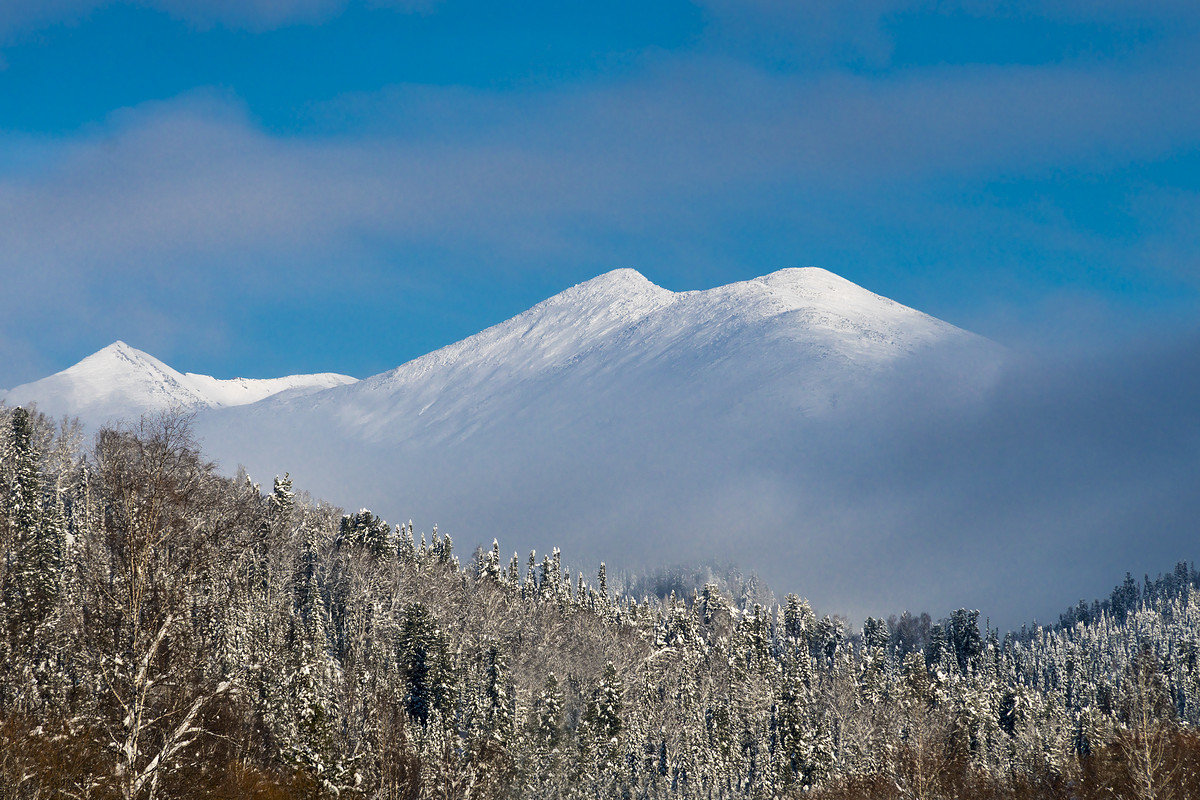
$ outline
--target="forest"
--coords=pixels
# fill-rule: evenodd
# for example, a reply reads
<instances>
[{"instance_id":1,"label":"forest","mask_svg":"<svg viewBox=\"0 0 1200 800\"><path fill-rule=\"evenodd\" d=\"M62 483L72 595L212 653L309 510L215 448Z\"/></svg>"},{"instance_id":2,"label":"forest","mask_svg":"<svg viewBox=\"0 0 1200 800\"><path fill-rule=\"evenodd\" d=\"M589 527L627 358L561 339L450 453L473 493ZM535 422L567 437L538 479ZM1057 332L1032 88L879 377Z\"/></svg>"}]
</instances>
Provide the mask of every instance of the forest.
<instances>
[{"instance_id":1,"label":"forest","mask_svg":"<svg viewBox=\"0 0 1200 800\"><path fill-rule=\"evenodd\" d=\"M76 423L48 419L33 408L0 407L0 798L363 798L880 798L1129 798L1167 800L1200 797L1200 575L1185 562L1157 578L1126 578L1107 598L1067 609L1056 624L1003 632L980 626L980 612L963 608L940 620L908 612L851 628L838 616L819 615L797 594L776 601L761 586L716 575L702 583L573 572L559 553L504 556L499 543L461 556L448 535L387 523L366 509L350 514L297 490L285 474L262 487L243 474L228 478L204 458L184 415L160 415L85 436Z\"/></svg>"}]
</instances>

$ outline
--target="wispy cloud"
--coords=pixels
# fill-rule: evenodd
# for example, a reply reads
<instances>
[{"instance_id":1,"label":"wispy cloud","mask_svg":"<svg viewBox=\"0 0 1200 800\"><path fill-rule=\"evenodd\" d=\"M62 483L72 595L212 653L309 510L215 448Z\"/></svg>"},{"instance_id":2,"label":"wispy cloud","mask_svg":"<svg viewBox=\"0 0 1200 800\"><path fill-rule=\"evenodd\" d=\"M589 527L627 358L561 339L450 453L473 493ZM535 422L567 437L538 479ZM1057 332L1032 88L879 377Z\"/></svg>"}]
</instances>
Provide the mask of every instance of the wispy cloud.
<instances>
[{"instance_id":1,"label":"wispy cloud","mask_svg":"<svg viewBox=\"0 0 1200 800\"><path fill-rule=\"evenodd\" d=\"M1177 153L1200 139L1200 104L1191 101L1200 79L1196 65L1129 69L1058 67L931 68L888 79L846 75L803 76L768 72L724 59L672 57L650 62L638 75L618 81L518 93L429 87L400 87L324 108L331 122L321 134L278 135L260 128L234 98L206 92L115 112L105 124L53 141L4 136L0 148L30 153L0 170L0 266L21 288L0 300L6 326L24 325L33 306L52 298L77 312L127 300L111 290L113 279L169 281L190 292L196 284L244 288L284 261L312 291L333 278L326 265L398 247L434 248L452 261L487 251L491 263L618 262L622 239L675 241L701 255L725 220L748 210L792 225L799 211L772 198L806 198L826 205L879 206L878 197L909 193L912 201L882 211L896 219L944 214L937 184L1043 177L1064 170L1100 172ZM1180 224L1161 223L1145 244L1148 257L1187 274L1189 229L1178 211L1190 203L1185 192L1168 202ZM1148 216L1170 219L1147 205Z\"/></svg>"},{"instance_id":2,"label":"wispy cloud","mask_svg":"<svg viewBox=\"0 0 1200 800\"><path fill-rule=\"evenodd\" d=\"M424 12L434 7L439 0L8 0L0 14L0 38L54 24L77 24L97 10L120 5L153 9L200 27L216 25L260 31L297 23L310 24L323 22L333 17L355 2L369 7L386 7L408 12Z\"/></svg>"},{"instance_id":3,"label":"wispy cloud","mask_svg":"<svg viewBox=\"0 0 1200 800\"><path fill-rule=\"evenodd\" d=\"M1179 70L1101 73L1066 69L1005 68L952 73L933 70L897 81L839 76L816 80L777 76L732 64L703 60L665 66L638 80L566 93L534 92L499 103L491 93L405 86L375 97L366 134L350 129L324 136L276 136L261 130L233 103L206 94L117 112L105 126L42 148L39 167L0 176L5 214L24 223L6 230L8 252L64 264L144 253L311 245L366 233L459 238L468 231L499 242L524 235L510 225L552 214L620 220L630 202L643 214L648 204L685 192L710 194L745 191L766 183L813 182L832 189L865 190L884 185L953 177L1028 176L1066 168L1101 170L1169 154L1200 137L1200 113ZM378 123L394 107L411 133L392 135Z\"/></svg>"}]
</instances>

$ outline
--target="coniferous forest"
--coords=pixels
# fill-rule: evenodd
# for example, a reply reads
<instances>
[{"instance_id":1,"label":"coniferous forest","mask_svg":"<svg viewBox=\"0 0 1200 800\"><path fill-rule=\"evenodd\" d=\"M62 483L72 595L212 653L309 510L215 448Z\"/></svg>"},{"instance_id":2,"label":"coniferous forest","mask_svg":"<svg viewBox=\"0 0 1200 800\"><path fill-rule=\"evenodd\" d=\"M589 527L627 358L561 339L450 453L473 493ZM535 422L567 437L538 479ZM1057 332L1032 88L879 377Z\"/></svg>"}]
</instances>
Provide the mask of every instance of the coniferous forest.
<instances>
[{"instance_id":1,"label":"coniferous forest","mask_svg":"<svg viewBox=\"0 0 1200 800\"><path fill-rule=\"evenodd\" d=\"M777 603L746 582L722 579L647 597L630 593L650 583L573 573L558 554L504 557L499 545L462 556L447 536L390 525L366 510L350 515L297 491L284 476L268 487L221 475L199 450L184 417L162 416L84 438L77 427L22 408L0 408L0 798L780 798L1200 798L1200 576L1184 563L1157 579L1126 579L1106 600L1071 608L1052 626L996 632L965 608L940 621L907 613L851 629L838 617L819 616L797 595Z\"/></svg>"}]
</instances>

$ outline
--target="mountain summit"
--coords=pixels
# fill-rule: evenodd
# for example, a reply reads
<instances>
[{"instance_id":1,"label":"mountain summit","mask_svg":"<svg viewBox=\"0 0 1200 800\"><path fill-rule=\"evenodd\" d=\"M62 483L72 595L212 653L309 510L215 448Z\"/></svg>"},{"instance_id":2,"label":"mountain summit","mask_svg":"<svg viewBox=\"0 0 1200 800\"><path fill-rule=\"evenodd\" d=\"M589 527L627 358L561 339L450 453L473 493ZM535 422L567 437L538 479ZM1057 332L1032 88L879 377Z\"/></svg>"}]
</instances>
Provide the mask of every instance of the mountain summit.
<instances>
[{"instance_id":1,"label":"mountain summit","mask_svg":"<svg viewBox=\"0 0 1200 800\"><path fill-rule=\"evenodd\" d=\"M504 322L371 378L301 396L286 395L202 414L197 424L210 452L230 467L239 463L263 478L289 470L300 485L336 502L364 503L393 520L413 516L486 541L498 532L538 550L556 544L586 558L625 548L632 558L649 557L655 541L676 543L672 558L697 557L697 542L680 542L684 529L725 530L731 542L786 526L787 512L821 462L817 444L827 452L850 446L858 425L905 401L935 407L973 397L990 385L1004 352L994 343L864 289L821 268L790 269L708 290L676 292L657 286L632 269L616 270L572 287ZM649 540L629 526L632 519L656 531ZM700 551L729 556L710 540Z\"/></svg>"},{"instance_id":2,"label":"mountain summit","mask_svg":"<svg viewBox=\"0 0 1200 800\"><path fill-rule=\"evenodd\" d=\"M701 291L673 292L657 286L633 269L618 269L567 289L511 319L389 371L321 395L290 402L284 416L319 406L322 419L306 422L319 428L336 423L342 437L372 443L462 439L473 431L528 416L540 403L553 402L558 409L546 420L579 419L597 400L606 399L602 417L640 397L646 414L655 414L651 396L680 392L704 414L729 399L728 391L736 386L742 406L765 392L780 412L825 407L866 379L918 355L966 347L998 351L990 342L862 288L821 268L785 269L760 278ZM249 414L273 416L281 411L255 408Z\"/></svg>"},{"instance_id":3,"label":"mountain summit","mask_svg":"<svg viewBox=\"0 0 1200 800\"><path fill-rule=\"evenodd\" d=\"M112 420L135 418L140 414L176 408L188 411L226 407L253 403L285 391L313 391L353 382L354 378L330 373L267 379L238 378L223 380L204 375L179 372L150 355L118 340L67 369L43 379L17 387L6 393L2 399L11 405L35 402L41 411L55 416L65 414L79 417L85 424L94 427Z\"/></svg>"}]
</instances>

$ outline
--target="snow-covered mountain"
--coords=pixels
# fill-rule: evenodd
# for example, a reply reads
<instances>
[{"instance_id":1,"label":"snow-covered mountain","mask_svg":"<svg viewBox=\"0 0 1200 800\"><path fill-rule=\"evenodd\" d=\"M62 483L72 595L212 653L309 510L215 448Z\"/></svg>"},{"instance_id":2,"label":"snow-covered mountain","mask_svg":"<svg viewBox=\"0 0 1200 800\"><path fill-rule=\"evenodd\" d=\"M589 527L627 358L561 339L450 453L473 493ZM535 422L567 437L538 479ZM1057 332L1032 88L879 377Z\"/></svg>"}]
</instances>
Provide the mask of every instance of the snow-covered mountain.
<instances>
[{"instance_id":1,"label":"snow-covered mountain","mask_svg":"<svg viewBox=\"0 0 1200 800\"><path fill-rule=\"evenodd\" d=\"M798 503L824 478L824 465L841 450L866 447L864 426L907 404L931 408L967 403L985 393L1005 355L994 343L870 292L823 269L789 269L706 291L671 292L629 269L613 271L567 290L505 322L374 377L303 396L283 396L203 414L197 422L210 453L231 468L239 462L262 481L288 470L299 485L336 502L367 506L393 520L411 518L486 544L497 534L506 546L545 549L554 544L584 559L622 551L635 563L669 551L671 560L710 556L736 557L726 545L794 529Z\"/></svg>"},{"instance_id":2,"label":"snow-covered mountain","mask_svg":"<svg viewBox=\"0 0 1200 800\"><path fill-rule=\"evenodd\" d=\"M542 424L581 422L595 414L609 416L618 409L596 409L600 398L622 405L660 392L687 389L698 410L729 412L763 399L782 413L814 413L839 401L866 380L923 357L971 348L998 353L998 348L979 337L866 290L827 271L805 268L782 270L760 278L703 291L673 292L657 286L633 269L618 269L573 287L507 321L379 375L316 396L277 399L235 417L294 419L296 414L312 415L311 425L336 428L340 437L376 444L463 440L478 431L507 425L551 400L558 410L553 417L540 417ZM653 406L644 406L640 413L654 413Z\"/></svg>"},{"instance_id":3,"label":"snow-covered mountain","mask_svg":"<svg viewBox=\"0 0 1200 800\"><path fill-rule=\"evenodd\" d=\"M267 379L238 378L223 380L204 375L179 372L153 357L118 340L62 372L0 394L0 398L11 405L36 402L40 410L53 416L65 414L77 416L88 426L95 427L108 421L135 418L141 414L175 408L194 411L253 403L283 392L304 393L354 382L355 378L330 373Z\"/></svg>"},{"instance_id":4,"label":"snow-covered mountain","mask_svg":"<svg viewBox=\"0 0 1200 800\"><path fill-rule=\"evenodd\" d=\"M871 292L822 269L790 269L705 291L671 292L631 269L617 270L577 285L505 322L361 382L332 374L265 381L223 381L180 373L119 342L64 372L10 392L8 403L36 399L44 410L79 414L90 421L176 405L197 409L196 427L208 454L230 471L240 464L264 484L285 471L314 495L355 508L366 505L392 521L412 518L427 529L433 522L468 547L499 537L506 548L563 548L577 562L607 557L615 567L710 558L732 558L782 586L806 585L832 599L843 559L873 548L899 549L879 520L923 513L904 498L879 497L869 475L906 470L906 438L895 435L916 414L936 433L939 415L962 415L985 398L1007 356L999 345ZM757 562L754 553L772 552L771 564Z\"/></svg>"}]
</instances>

